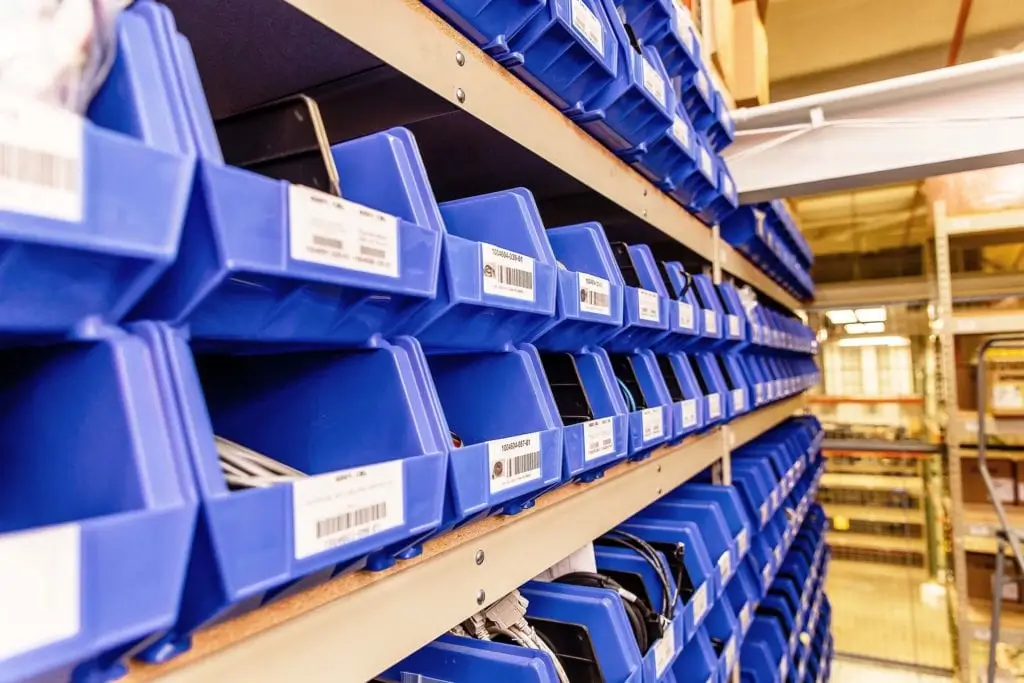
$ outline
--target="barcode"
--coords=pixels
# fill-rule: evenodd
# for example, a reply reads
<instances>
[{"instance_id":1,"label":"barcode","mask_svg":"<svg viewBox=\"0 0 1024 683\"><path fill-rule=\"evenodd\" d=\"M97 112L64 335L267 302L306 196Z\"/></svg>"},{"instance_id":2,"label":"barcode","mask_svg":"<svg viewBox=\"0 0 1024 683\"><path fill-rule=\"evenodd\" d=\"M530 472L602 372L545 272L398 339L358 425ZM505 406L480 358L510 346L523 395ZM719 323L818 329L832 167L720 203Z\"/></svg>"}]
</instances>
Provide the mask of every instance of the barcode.
<instances>
[{"instance_id":1,"label":"barcode","mask_svg":"<svg viewBox=\"0 0 1024 683\"><path fill-rule=\"evenodd\" d=\"M81 167L79 162L68 158L12 145L0 144L0 177L34 185L47 187L70 192L79 192L81 183Z\"/></svg>"},{"instance_id":2,"label":"barcode","mask_svg":"<svg viewBox=\"0 0 1024 683\"><path fill-rule=\"evenodd\" d=\"M383 502L317 521L316 526L316 535L318 539L345 531L355 527L379 521L387 517L387 503Z\"/></svg>"},{"instance_id":3,"label":"barcode","mask_svg":"<svg viewBox=\"0 0 1024 683\"><path fill-rule=\"evenodd\" d=\"M606 308L610 306L608 294L586 289L582 289L581 292L583 302L596 307Z\"/></svg>"},{"instance_id":4,"label":"barcode","mask_svg":"<svg viewBox=\"0 0 1024 683\"><path fill-rule=\"evenodd\" d=\"M533 451L499 461L500 465L493 468L492 473L492 479L503 478L513 478L520 475L540 468L540 450Z\"/></svg>"},{"instance_id":5,"label":"barcode","mask_svg":"<svg viewBox=\"0 0 1024 683\"><path fill-rule=\"evenodd\" d=\"M386 252L381 249L365 246L360 246L360 255L365 257L377 259L382 259L386 257Z\"/></svg>"},{"instance_id":6,"label":"barcode","mask_svg":"<svg viewBox=\"0 0 1024 683\"><path fill-rule=\"evenodd\" d=\"M532 272L500 265L498 265L496 269L497 278L499 283L521 288L532 290L534 276Z\"/></svg>"},{"instance_id":7,"label":"barcode","mask_svg":"<svg viewBox=\"0 0 1024 683\"><path fill-rule=\"evenodd\" d=\"M312 238L313 244L317 246L330 248L337 250L343 250L343 242L337 239L315 235Z\"/></svg>"}]
</instances>

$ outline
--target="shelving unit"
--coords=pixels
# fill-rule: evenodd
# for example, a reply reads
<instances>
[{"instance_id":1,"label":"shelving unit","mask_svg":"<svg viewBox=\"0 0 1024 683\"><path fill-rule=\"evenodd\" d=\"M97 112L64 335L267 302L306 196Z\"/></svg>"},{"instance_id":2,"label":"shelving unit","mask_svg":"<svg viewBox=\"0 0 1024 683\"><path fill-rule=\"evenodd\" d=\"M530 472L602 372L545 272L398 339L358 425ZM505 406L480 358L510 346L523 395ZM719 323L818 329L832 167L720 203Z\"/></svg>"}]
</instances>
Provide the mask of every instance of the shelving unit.
<instances>
[{"instance_id":1,"label":"shelving unit","mask_svg":"<svg viewBox=\"0 0 1024 683\"><path fill-rule=\"evenodd\" d=\"M134 664L125 683L159 680L169 683L205 683L237 677L256 683L293 679L311 683L363 683L477 611L490 598L502 596L629 517L728 454L728 443L737 448L805 407L804 397L794 397L737 419L734 423L655 453L644 462L618 464L594 484L567 486L542 496L532 508L518 515L485 519L428 543L421 556L379 573L357 573L340 578L209 629L198 636L192 650L162 666ZM370 633L387 636L367 638Z\"/></svg>"}]
</instances>

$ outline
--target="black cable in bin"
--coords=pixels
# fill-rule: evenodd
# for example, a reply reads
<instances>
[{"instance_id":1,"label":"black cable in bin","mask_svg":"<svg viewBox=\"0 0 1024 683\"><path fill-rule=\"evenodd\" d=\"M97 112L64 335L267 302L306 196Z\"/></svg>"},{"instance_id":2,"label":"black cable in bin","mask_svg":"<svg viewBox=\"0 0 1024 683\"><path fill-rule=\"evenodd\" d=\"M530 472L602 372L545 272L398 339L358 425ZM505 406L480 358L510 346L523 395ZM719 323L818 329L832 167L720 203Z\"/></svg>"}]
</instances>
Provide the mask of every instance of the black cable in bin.
<instances>
[{"instance_id":1,"label":"black cable in bin","mask_svg":"<svg viewBox=\"0 0 1024 683\"><path fill-rule=\"evenodd\" d=\"M677 403L685 400L681 385L673 367L670 358L664 354L656 354L657 363L661 371L673 402Z\"/></svg>"},{"instance_id":2,"label":"black cable in bin","mask_svg":"<svg viewBox=\"0 0 1024 683\"><path fill-rule=\"evenodd\" d=\"M699 364L697 361L695 356L691 354L686 354L685 356L691 367L703 395L707 395L714 393L709 388Z\"/></svg>"},{"instance_id":3,"label":"black cable in bin","mask_svg":"<svg viewBox=\"0 0 1024 683\"><path fill-rule=\"evenodd\" d=\"M587 422L594 419L594 412L586 392L574 355L570 353L541 353L540 358L559 413L565 426Z\"/></svg>"},{"instance_id":4,"label":"black cable in bin","mask_svg":"<svg viewBox=\"0 0 1024 683\"><path fill-rule=\"evenodd\" d=\"M618 267L621 273L626 286L638 288L643 288L638 273L628 246L625 242L611 242L610 245Z\"/></svg>"}]
</instances>

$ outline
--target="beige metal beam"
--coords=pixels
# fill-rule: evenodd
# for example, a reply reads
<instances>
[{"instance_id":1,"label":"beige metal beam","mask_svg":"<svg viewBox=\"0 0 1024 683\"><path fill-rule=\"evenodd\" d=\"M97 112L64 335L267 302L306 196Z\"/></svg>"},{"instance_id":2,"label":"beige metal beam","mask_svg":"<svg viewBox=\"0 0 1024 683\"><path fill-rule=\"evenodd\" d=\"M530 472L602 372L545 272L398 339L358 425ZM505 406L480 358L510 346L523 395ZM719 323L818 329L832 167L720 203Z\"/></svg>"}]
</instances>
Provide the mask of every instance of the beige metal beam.
<instances>
[{"instance_id":1,"label":"beige metal beam","mask_svg":"<svg viewBox=\"0 0 1024 683\"><path fill-rule=\"evenodd\" d=\"M910 278L892 278L817 285L815 301L807 310L820 310L868 305L892 305L906 303L926 303L937 298L936 284L923 277ZM1001 274L961 274L954 277L952 283L953 299L957 301L978 300L991 300L1024 292L1024 271Z\"/></svg>"}]
</instances>

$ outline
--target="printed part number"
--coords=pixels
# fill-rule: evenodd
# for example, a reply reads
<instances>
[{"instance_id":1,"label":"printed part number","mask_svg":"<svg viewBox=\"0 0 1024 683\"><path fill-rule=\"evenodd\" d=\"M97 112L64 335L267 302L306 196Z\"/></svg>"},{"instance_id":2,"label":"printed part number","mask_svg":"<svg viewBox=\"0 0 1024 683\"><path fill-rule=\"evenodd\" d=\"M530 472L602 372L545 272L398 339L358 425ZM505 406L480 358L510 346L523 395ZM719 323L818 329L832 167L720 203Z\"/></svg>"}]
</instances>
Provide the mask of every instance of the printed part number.
<instances>
[{"instance_id":1,"label":"printed part number","mask_svg":"<svg viewBox=\"0 0 1024 683\"><path fill-rule=\"evenodd\" d=\"M587 42L599 53L604 53L604 38L601 24L595 13L581 0L572 0L570 9L572 25Z\"/></svg>"},{"instance_id":2,"label":"printed part number","mask_svg":"<svg viewBox=\"0 0 1024 683\"><path fill-rule=\"evenodd\" d=\"M736 336L740 335L740 321L739 316L734 314L728 314L728 328L730 336Z\"/></svg>"},{"instance_id":3,"label":"printed part number","mask_svg":"<svg viewBox=\"0 0 1024 683\"><path fill-rule=\"evenodd\" d=\"M656 292L644 289L637 289L639 313L639 319L654 322L660 322L659 296Z\"/></svg>"},{"instance_id":4,"label":"printed part number","mask_svg":"<svg viewBox=\"0 0 1024 683\"><path fill-rule=\"evenodd\" d=\"M665 82L661 75L658 71L645 57L641 57L642 82L644 87L659 103L663 107L667 107Z\"/></svg>"},{"instance_id":5,"label":"printed part number","mask_svg":"<svg viewBox=\"0 0 1024 683\"><path fill-rule=\"evenodd\" d=\"M483 293L531 302L535 301L535 266L534 259L528 256L485 243L481 243L482 272L483 276Z\"/></svg>"},{"instance_id":6,"label":"printed part number","mask_svg":"<svg viewBox=\"0 0 1024 683\"><path fill-rule=\"evenodd\" d=\"M489 465L490 491L493 494L527 482L540 479L541 475L541 451L540 434L536 432L487 442Z\"/></svg>"},{"instance_id":7,"label":"printed part number","mask_svg":"<svg viewBox=\"0 0 1024 683\"><path fill-rule=\"evenodd\" d=\"M695 325L694 314L694 308L690 303L683 301L677 301L678 314L680 327L688 329L693 329Z\"/></svg>"},{"instance_id":8,"label":"printed part number","mask_svg":"<svg viewBox=\"0 0 1024 683\"><path fill-rule=\"evenodd\" d=\"M642 410L642 421L643 443L659 437L663 436L663 423L662 416L663 414L662 407L656 407Z\"/></svg>"},{"instance_id":9,"label":"printed part number","mask_svg":"<svg viewBox=\"0 0 1024 683\"><path fill-rule=\"evenodd\" d=\"M399 277L398 241L398 218L317 190L299 185L289 185L289 241L290 255L293 260L307 262L390 277Z\"/></svg>"},{"instance_id":10,"label":"printed part number","mask_svg":"<svg viewBox=\"0 0 1024 683\"><path fill-rule=\"evenodd\" d=\"M611 311L610 302L610 283L606 279L580 272L578 276L578 284L580 295L580 310L603 315L610 315Z\"/></svg>"},{"instance_id":11,"label":"printed part number","mask_svg":"<svg viewBox=\"0 0 1024 683\"><path fill-rule=\"evenodd\" d=\"M682 402L682 420L684 428L694 427L697 423L697 403L696 399L687 399Z\"/></svg>"},{"instance_id":12,"label":"printed part number","mask_svg":"<svg viewBox=\"0 0 1024 683\"><path fill-rule=\"evenodd\" d=\"M615 450L614 419L609 417L589 421L584 424L584 460L588 461L602 456L612 454Z\"/></svg>"},{"instance_id":13,"label":"printed part number","mask_svg":"<svg viewBox=\"0 0 1024 683\"><path fill-rule=\"evenodd\" d=\"M732 395L734 410L741 411L746 409L746 405L745 392L743 388L732 389Z\"/></svg>"},{"instance_id":14,"label":"printed part number","mask_svg":"<svg viewBox=\"0 0 1024 683\"><path fill-rule=\"evenodd\" d=\"M665 628L662 637L654 646L655 652L655 660L656 676L661 677L672 662L675 654L675 645L674 626L670 622Z\"/></svg>"}]
</instances>

